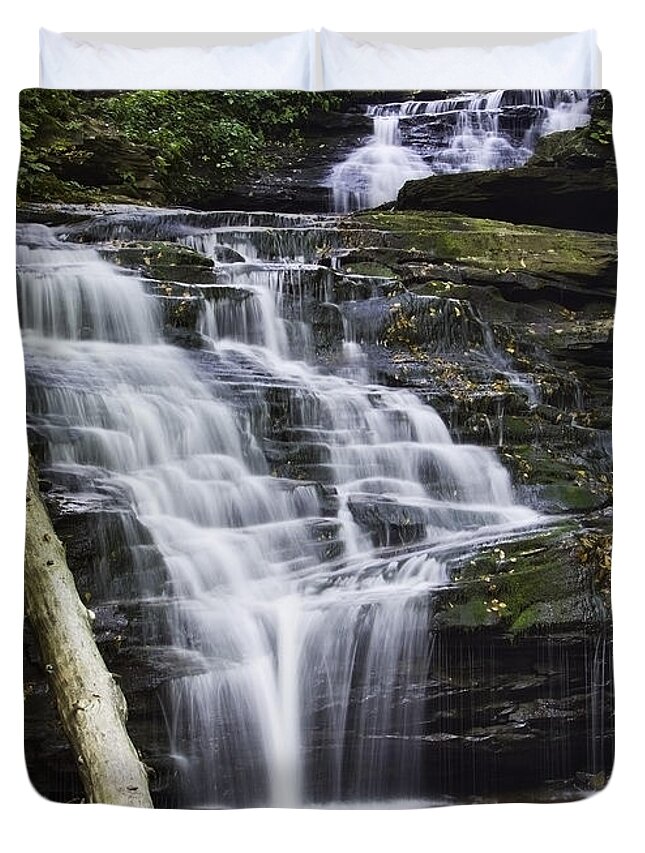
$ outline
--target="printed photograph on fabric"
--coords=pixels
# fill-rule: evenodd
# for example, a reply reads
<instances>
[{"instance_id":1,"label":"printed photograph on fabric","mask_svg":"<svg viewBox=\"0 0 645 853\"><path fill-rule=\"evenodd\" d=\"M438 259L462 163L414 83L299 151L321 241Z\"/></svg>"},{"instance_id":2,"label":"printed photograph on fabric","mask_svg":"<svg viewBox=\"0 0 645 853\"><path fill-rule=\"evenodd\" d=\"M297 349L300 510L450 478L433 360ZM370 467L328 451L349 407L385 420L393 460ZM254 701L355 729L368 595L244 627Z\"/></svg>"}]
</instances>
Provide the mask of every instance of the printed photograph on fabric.
<instances>
[{"instance_id":1,"label":"printed photograph on fabric","mask_svg":"<svg viewBox=\"0 0 645 853\"><path fill-rule=\"evenodd\" d=\"M612 515L612 336L616 290L616 175L609 92L565 90L465 92L98 92L33 89L21 93L22 154L18 178L17 279L25 363L30 461L25 562L25 758L32 785L43 797L63 803L117 802L164 808L320 807L402 808L488 802L560 802L581 799L605 788L613 765L612 623L610 594Z\"/></svg>"}]
</instances>

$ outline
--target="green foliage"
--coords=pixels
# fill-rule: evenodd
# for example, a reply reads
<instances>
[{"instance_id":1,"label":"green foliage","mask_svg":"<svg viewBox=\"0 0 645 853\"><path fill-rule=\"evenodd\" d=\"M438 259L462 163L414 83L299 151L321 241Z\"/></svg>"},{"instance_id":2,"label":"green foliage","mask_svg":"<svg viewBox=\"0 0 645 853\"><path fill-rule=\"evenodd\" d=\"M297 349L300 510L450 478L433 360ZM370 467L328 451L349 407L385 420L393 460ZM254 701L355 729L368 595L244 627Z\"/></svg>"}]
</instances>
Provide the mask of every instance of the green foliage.
<instances>
[{"instance_id":1,"label":"green foliage","mask_svg":"<svg viewBox=\"0 0 645 853\"><path fill-rule=\"evenodd\" d=\"M54 169L60 175L66 168L90 161L97 140L113 140L118 148L137 153L134 162L148 164L148 174L161 189L165 202L173 204L191 204L211 197L264 166L269 166L277 148L300 143L302 129L313 112L327 111L338 106L341 97L328 93L253 91L138 91L114 93L75 93L46 90L26 90L21 96L22 156L18 188L19 198L41 197L51 191L52 183L43 181L42 175ZM140 175L130 166L134 158L125 156L119 170L120 192L136 197Z\"/></svg>"},{"instance_id":2,"label":"green foliage","mask_svg":"<svg viewBox=\"0 0 645 853\"><path fill-rule=\"evenodd\" d=\"M611 145L613 140L611 119L599 118L593 121L589 133L589 137L602 145Z\"/></svg>"},{"instance_id":3,"label":"green foliage","mask_svg":"<svg viewBox=\"0 0 645 853\"><path fill-rule=\"evenodd\" d=\"M30 197L37 188L45 183L51 184L51 176L42 177L52 169L47 161L49 152L64 150L71 145L82 124L78 114L80 101L73 93L56 90L44 90L30 89L20 93L20 127L22 146L18 177L18 196L23 197Z\"/></svg>"},{"instance_id":4,"label":"green foliage","mask_svg":"<svg viewBox=\"0 0 645 853\"><path fill-rule=\"evenodd\" d=\"M109 123L119 128L123 138L137 146L142 146L148 150L160 182L173 202L189 201L212 189L228 186L235 175L243 171L251 158L260 155L263 138L228 108L223 95L161 91L138 91L114 96L103 101L102 110Z\"/></svg>"},{"instance_id":5,"label":"green foliage","mask_svg":"<svg viewBox=\"0 0 645 853\"><path fill-rule=\"evenodd\" d=\"M611 96L608 91L601 91L592 99L591 120L588 129L590 139L603 146L611 146L613 142L612 126L613 108Z\"/></svg>"}]
</instances>

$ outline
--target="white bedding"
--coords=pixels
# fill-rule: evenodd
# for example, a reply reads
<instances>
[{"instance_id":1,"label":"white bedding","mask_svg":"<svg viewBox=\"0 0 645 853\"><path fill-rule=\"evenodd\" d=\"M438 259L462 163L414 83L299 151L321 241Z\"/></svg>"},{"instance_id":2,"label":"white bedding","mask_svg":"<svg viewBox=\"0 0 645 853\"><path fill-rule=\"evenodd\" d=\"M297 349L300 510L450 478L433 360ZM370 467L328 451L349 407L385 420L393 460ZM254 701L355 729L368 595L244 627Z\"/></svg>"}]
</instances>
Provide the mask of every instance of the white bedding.
<instances>
[{"instance_id":1,"label":"white bedding","mask_svg":"<svg viewBox=\"0 0 645 853\"><path fill-rule=\"evenodd\" d=\"M341 34L323 29L321 34L323 89L590 89L600 86L600 70L595 32L591 30L522 46L503 44L492 47L446 47L423 49L406 47L399 44L358 41Z\"/></svg>"},{"instance_id":2,"label":"white bedding","mask_svg":"<svg viewBox=\"0 0 645 853\"><path fill-rule=\"evenodd\" d=\"M167 88L200 89L244 88L257 89L407 89L596 88L601 85L599 56L594 30L519 45L511 43L518 34L481 34L480 44L464 47L411 47L401 42L405 34L392 35L387 42L345 35L322 29L318 49L316 33L311 30L240 45L230 44L232 34L211 34L206 45L202 33L197 44L186 44L169 46L168 33L137 33L139 46L134 48L115 36L113 43L98 34L76 37L40 30L40 85L47 88ZM436 44L442 34L416 34L415 43L424 36ZM499 42L491 45L491 35Z\"/></svg>"},{"instance_id":3,"label":"white bedding","mask_svg":"<svg viewBox=\"0 0 645 853\"><path fill-rule=\"evenodd\" d=\"M244 46L216 45L201 47L130 48L123 45L79 40L42 29L40 33L40 86L46 88L119 89L301 89L310 90L313 86L315 32L306 30Z\"/></svg>"}]
</instances>

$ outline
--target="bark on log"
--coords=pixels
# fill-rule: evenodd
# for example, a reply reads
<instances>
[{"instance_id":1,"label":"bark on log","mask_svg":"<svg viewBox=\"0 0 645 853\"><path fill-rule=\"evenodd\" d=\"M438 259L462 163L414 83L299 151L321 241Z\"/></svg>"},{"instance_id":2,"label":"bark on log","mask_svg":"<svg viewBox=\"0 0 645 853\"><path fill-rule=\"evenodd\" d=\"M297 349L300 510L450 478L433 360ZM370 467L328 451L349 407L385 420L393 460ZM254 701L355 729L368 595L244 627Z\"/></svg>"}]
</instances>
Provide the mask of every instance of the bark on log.
<instances>
[{"instance_id":1,"label":"bark on log","mask_svg":"<svg viewBox=\"0 0 645 853\"><path fill-rule=\"evenodd\" d=\"M30 462L27 492L27 511L25 553L25 589L26 611L40 646L43 663L49 676L63 728L72 746L87 797L90 802L152 808L146 771L126 730L127 706L122 692L107 669L95 643L91 625L92 615L80 600L72 575L67 565L64 548L54 531L47 511L40 497L36 467Z\"/></svg>"}]
</instances>

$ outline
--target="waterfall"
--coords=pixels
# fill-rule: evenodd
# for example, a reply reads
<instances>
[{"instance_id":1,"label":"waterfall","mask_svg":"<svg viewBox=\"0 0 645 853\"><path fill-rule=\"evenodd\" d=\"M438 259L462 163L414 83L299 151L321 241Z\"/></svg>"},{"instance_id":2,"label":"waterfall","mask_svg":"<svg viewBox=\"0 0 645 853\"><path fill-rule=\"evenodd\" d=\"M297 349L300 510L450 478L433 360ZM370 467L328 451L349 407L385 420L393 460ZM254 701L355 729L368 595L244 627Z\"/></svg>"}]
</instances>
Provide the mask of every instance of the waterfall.
<instances>
[{"instance_id":1,"label":"waterfall","mask_svg":"<svg viewBox=\"0 0 645 853\"><path fill-rule=\"evenodd\" d=\"M399 130L399 118L395 115L375 115L373 116L374 128L373 135L365 145L352 152L345 161L334 167L331 177L334 210L342 212L375 206L393 199L405 181L426 177L431 172L422 158L412 151L402 146Z\"/></svg>"},{"instance_id":2,"label":"waterfall","mask_svg":"<svg viewBox=\"0 0 645 853\"><path fill-rule=\"evenodd\" d=\"M534 513L515 504L509 476L489 448L455 444L439 414L410 392L372 385L358 343L347 341L350 359L336 376L314 366L306 344L310 324L300 294L307 285L325 299L325 269L316 265L316 248L334 240L333 221L263 214L198 214L127 210L68 227L18 226L19 295L29 393L29 428L44 446L45 470L72 512L106 506L112 516L124 515L123 532L130 555L128 576L104 579L106 600L140 601L146 648L171 651L174 671L159 689L177 781L176 802L188 807L287 806L355 801L381 803L421 797L421 756L425 727L423 693L430 666L429 631L433 591L447 582L446 556L536 522ZM203 347L193 353L163 340L161 297L149 294L144 281L109 264L91 243L146 235L173 239L221 258L226 247L242 258L217 264L217 284L204 287L198 327ZM373 148L400 150L395 123L383 120Z\"/></svg>"},{"instance_id":3,"label":"waterfall","mask_svg":"<svg viewBox=\"0 0 645 853\"><path fill-rule=\"evenodd\" d=\"M436 174L516 168L524 164L534 152L536 143L541 136L586 125L589 120L589 92L585 90L496 90L484 93L467 93L443 99L396 102L368 106L367 111L374 123L373 136L333 168L329 176L334 210L342 212L373 207L394 200L405 182Z\"/></svg>"}]
</instances>

